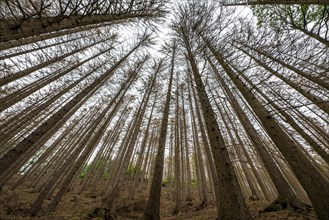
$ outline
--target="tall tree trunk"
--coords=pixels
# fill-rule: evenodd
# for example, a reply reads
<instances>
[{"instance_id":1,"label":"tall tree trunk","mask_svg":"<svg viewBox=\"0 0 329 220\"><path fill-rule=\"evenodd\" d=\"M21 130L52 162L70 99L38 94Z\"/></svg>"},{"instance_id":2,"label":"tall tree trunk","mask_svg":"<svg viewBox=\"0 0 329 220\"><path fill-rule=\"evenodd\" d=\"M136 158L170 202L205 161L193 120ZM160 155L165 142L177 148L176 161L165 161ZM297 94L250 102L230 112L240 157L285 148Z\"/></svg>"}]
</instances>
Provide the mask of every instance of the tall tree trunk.
<instances>
[{"instance_id":1,"label":"tall tree trunk","mask_svg":"<svg viewBox=\"0 0 329 220\"><path fill-rule=\"evenodd\" d=\"M111 50L113 48L109 48L81 62L61 72L61 71L54 73L48 78L48 76L45 80L44 78L39 80L32 85L26 88L24 88L13 93L0 99L0 102L3 103L0 107L0 112L3 111L26 97L30 95L36 91L60 78L70 72L76 69L84 64L101 55Z\"/></svg>"},{"instance_id":2,"label":"tall tree trunk","mask_svg":"<svg viewBox=\"0 0 329 220\"><path fill-rule=\"evenodd\" d=\"M0 56L0 60L8 59L13 57L26 54L40 50L46 49L47 48L56 46L74 41L82 39L88 37L92 36L95 33L89 33L91 34L81 35L75 38L68 39L62 40L58 40L54 43L49 43L43 46L36 47L31 49L21 49L20 51L16 51L11 53L2 55ZM1 42L0 44L1 45ZM0 47L1 49L1 46Z\"/></svg>"},{"instance_id":3,"label":"tall tree trunk","mask_svg":"<svg viewBox=\"0 0 329 220\"><path fill-rule=\"evenodd\" d=\"M0 79L0 86L3 86L13 81L21 78L31 73L47 66L53 64L62 60L70 56L80 52L93 46L98 44L99 43L105 42L113 37L109 37L107 38L102 40L98 42L95 42L91 44L72 51L54 58L48 60L37 65L33 66L29 68L4 77Z\"/></svg>"},{"instance_id":4,"label":"tall tree trunk","mask_svg":"<svg viewBox=\"0 0 329 220\"><path fill-rule=\"evenodd\" d=\"M186 27L181 27L181 32L184 44L187 51L187 57L189 61L196 85L200 102L202 107L202 111L205 121L210 144L212 150L220 187L220 200L219 202L220 206L218 210L218 220L231 219L252 219L251 215L248 209L240 187L231 161L221 133L217 121L216 117L213 111L203 83L188 39ZM232 210L237 210L233 212Z\"/></svg>"},{"instance_id":5,"label":"tall tree trunk","mask_svg":"<svg viewBox=\"0 0 329 220\"><path fill-rule=\"evenodd\" d=\"M63 117L89 94L93 93L95 91L108 79L113 75L115 70L122 65L126 59L146 41L148 37L145 37L134 47L104 74L92 83L77 95L57 112L48 119L40 126L9 151L1 158L0 163L0 175L6 171L15 160L19 159L22 154L29 149L34 146L35 143L41 138Z\"/></svg>"},{"instance_id":6,"label":"tall tree trunk","mask_svg":"<svg viewBox=\"0 0 329 220\"><path fill-rule=\"evenodd\" d=\"M260 155L264 164L264 165L269 172L269 174L277 190L279 195L277 201L284 201L288 204L288 208L292 210L300 208L304 210L304 207L298 199L294 191L294 190L286 180L286 179L283 175L275 162L273 158L266 148L257 131L250 121L238 102L232 93L228 86L220 75L217 69L212 61L208 60L212 67L213 71L230 100L233 108L235 111L249 137L253 143L256 149Z\"/></svg>"},{"instance_id":7,"label":"tall tree trunk","mask_svg":"<svg viewBox=\"0 0 329 220\"><path fill-rule=\"evenodd\" d=\"M271 54L265 51L255 47L251 47L251 46L243 42L237 41L233 41L253 51L255 51L261 55L262 55L268 58L293 71L298 74L315 83L323 87L324 88L329 88L329 83L319 79L318 77L314 77L309 74L308 74L301 70L278 58L273 57Z\"/></svg>"},{"instance_id":8,"label":"tall tree trunk","mask_svg":"<svg viewBox=\"0 0 329 220\"><path fill-rule=\"evenodd\" d=\"M0 42L0 50L4 50L29 44L36 43L42 41L47 40L58 37L74 34L78 32L88 31L92 29L97 29L98 28L107 26L108 24L101 23L101 24L85 26L83 27L77 27L75 28L58 31L45 34L32 36L30 37L21 38L14 40Z\"/></svg>"},{"instance_id":9,"label":"tall tree trunk","mask_svg":"<svg viewBox=\"0 0 329 220\"><path fill-rule=\"evenodd\" d=\"M190 162L189 151L189 147L187 135L187 130L186 115L184 101L184 96L183 91L181 97L182 102L183 120L183 124L182 126L184 131L184 135L185 153L186 160L187 174L187 194L186 201L192 201L192 184L191 171Z\"/></svg>"},{"instance_id":10,"label":"tall tree trunk","mask_svg":"<svg viewBox=\"0 0 329 220\"><path fill-rule=\"evenodd\" d=\"M329 214L329 184L323 176L318 172L310 161L304 155L296 144L292 142L290 138L273 117L268 117L268 112L264 107L253 95L231 68L227 62L223 58L221 54L213 48L209 41L204 38L208 47L216 59L239 90L243 95L259 119L269 135L289 164L309 197L312 204L319 219L326 219Z\"/></svg>"},{"instance_id":11,"label":"tall tree trunk","mask_svg":"<svg viewBox=\"0 0 329 220\"><path fill-rule=\"evenodd\" d=\"M215 194L216 204L217 207L220 207L220 189L219 180L217 175L216 168L214 163L213 158L206 133L206 128L203 122L199 107L199 103L196 95L196 91L194 90L192 86L189 86L189 95L191 98L191 94L190 90L192 90L193 97L195 105L195 112L196 112L200 127L200 131L204 148L207 156L213 181L212 181L211 185L213 185ZM206 202L205 205L208 205L209 202L208 197ZM191 111L192 118L194 118L194 115L192 110ZM190 102L190 108L192 109L192 104ZM202 166L201 163L200 166Z\"/></svg>"},{"instance_id":12,"label":"tall tree trunk","mask_svg":"<svg viewBox=\"0 0 329 220\"><path fill-rule=\"evenodd\" d=\"M175 132L174 153L174 162L175 174L174 178L175 182L175 207L173 212L174 214L178 214L180 210L181 206L181 165L180 160L181 156L180 145L180 141L181 137L179 132L181 124L178 122L180 122L179 117L179 102L178 81L178 72L176 72L176 90L175 117Z\"/></svg>"},{"instance_id":13,"label":"tall tree trunk","mask_svg":"<svg viewBox=\"0 0 329 220\"><path fill-rule=\"evenodd\" d=\"M104 200L107 204L110 207L111 211L115 213L115 203L116 199L114 195L118 195L122 187L125 175L124 174L127 170L129 166L129 162L132 156L133 150L135 146L140 129L143 117L150 98L151 92L156 81L157 74L161 71L162 66L162 62L161 60L157 66L156 71L154 75L150 80L147 87L146 91L134 122L132 126L133 131L129 138L130 140L127 145L127 149L124 155L124 157L111 187L111 191L104 196Z\"/></svg>"},{"instance_id":14,"label":"tall tree trunk","mask_svg":"<svg viewBox=\"0 0 329 220\"><path fill-rule=\"evenodd\" d=\"M143 218L145 220L160 220L160 201L163 172L164 158L166 138L167 134L167 128L169 112L171 95L174 66L176 46L174 42L172 50L171 65L169 84L166 98L163 116L161 124L159 141L158 144L158 150L156 158L153 177L151 187L150 193L146 209Z\"/></svg>"},{"instance_id":15,"label":"tall tree trunk","mask_svg":"<svg viewBox=\"0 0 329 220\"><path fill-rule=\"evenodd\" d=\"M300 86L288 79L283 76L278 72L273 69L257 58L244 49L240 48L238 49L240 50L253 59L258 64L263 68L280 79L292 88L294 89L311 101L317 106L321 109L328 114L329 114L329 104L320 99L314 95L307 92L303 90Z\"/></svg>"},{"instance_id":16,"label":"tall tree trunk","mask_svg":"<svg viewBox=\"0 0 329 220\"><path fill-rule=\"evenodd\" d=\"M120 100L118 102L107 117L107 119L102 124L101 122L106 115L109 110L115 102L120 95L122 99L136 75L137 74L132 74L121 88L116 95L108 105L97 118L94 123L93 128L88 129L93 132L96 130L92 138L84 148L83 151L73 166L70 170L62 184L61 183L60 189L55 197L52 201L48 208L47 212L50 212L54 210L61 199L68 189L72 180L81 166L85 161L92 151L98 144L108 124L113 117L121 103ZM58 176L61 172L61 169L56 172L58 173L53 176L51 181L49 181L48 186L39 196L33 204L30 210L30 215L35 216L40 211L42 203L48 194L48 190L52 187L51 184L57 181ZM79 146L76 151L70 155L64 163L70 163L74 158L74 157L78 156L81 149ZM84 139L90 139L89 134ZM84 144L88 141L86 140L81 143ZM100 127L97 126L101 123ZM122 95L122 91L124 91Z\"/></svg>"},{"instance_id":17,"label":"tall tree trunk","mask_svg":"<svg viewBox=\"0 0 329 220\"><path fill-rule=\"evenodd\" d=\"M98 14L87 16L80 15L76 15L64 16L63 19L57 22L54 22L54 17L42 17L42 19L32 18L25 22L21 24L19 24L18 28L12 28L11 25L6 24L11 22L3 19L0 23L0 26L2 30L0 34L0 42L5 42L13 40L17 40L33 36L38 35L46 34L52 32L59 32L62 30L68 30L74 28L95 25L102 23L112 24L116 22L120 22L122 23L134 20L143 18L148 19L156 17L158 12L157 11L153 11L146 12L127 14Z\"/></svg>"},{"instance_id":18,"label":"tall tree trunk","mask_svg":"<svg viewBox=\"0 0 329 220\"><path fill-rule=\"evenodd\" d=\"M105 64L107 62L104 62L94 68L79 79L65 88L60 91L59 91L47 100L42 100L44 101L39 104L40 103L35 103L20 113L16 114L15 117L13 117L1 125L0 130L0 144L4 145L11 138L13 134L16 135L18 130L25 125L26 128L26 124L31 123L30 121L37 116L41 117L40 116L40 115L44 117L44 115L42 115L42 111L48 110L52 104L71 89L78 85L81 82L91 75ZM16 121L17 117L22 119L20 121ZM49 116L47 114L45 118ZM70 98L72 97L67 97ZM52 113L51 111L50 114Z\"/></svg>"},{"instance_id":19,"label":"tall tree trunk","mask_svg":"<svg viewBox=\"0 0 329 220\"><path fill-rule=\"evenodd\" d=\"M154 99L151 111L146 129L145 128L145 133L141 144L141 148L140 150L139 157L136 163L136 167L137 169L134 178L131 190L130 191L130 196L129 194L130 199L134 199L135 197L136 186L137 182L143 182L142 177L142 172L144 172L146 171L142 169L142 164L145 154L145 149L147 145L147 142L149 138L150 128L152 120L153 113L155 106L157 98L157 94L156 92Z\"/></svg>"},{"instance_id":20,"label":"tall tree trunk","mask_svg":"<svg viewBox=\"0 0 329 220\"><path fill-rule=\"evenodd\" d=\"M291 125L295 130L297 132L307 141L314 150L316 152L326 161L329 166L329 153L328 153L311 137L306 133L304 129L297 124L294 119L290 114L285 111L280 111L280 107L276 104L273 102L270 101L269 97L268 97L262 92L258 89L256 87L257 92L261 94L266 100L266 101L270 103L271 102L271 106L283 116L285 121ZM272 90L275 94L275 95L279 95L277 93ZM248 83L251 83L249 80Z\"/></svg>"}]
</instances>

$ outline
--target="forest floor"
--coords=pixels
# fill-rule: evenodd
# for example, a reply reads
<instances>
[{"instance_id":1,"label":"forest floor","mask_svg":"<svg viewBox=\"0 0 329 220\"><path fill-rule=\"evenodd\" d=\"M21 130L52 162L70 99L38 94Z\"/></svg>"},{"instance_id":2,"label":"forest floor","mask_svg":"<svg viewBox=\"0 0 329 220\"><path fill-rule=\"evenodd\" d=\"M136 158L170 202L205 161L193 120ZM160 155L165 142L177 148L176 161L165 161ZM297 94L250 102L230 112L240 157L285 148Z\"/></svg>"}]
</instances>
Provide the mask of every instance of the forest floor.
<instances>
[{"instance_id":1,"label":"forest floor","mask_svg":"<svg viewBox=\"0 0 329 220\"><path fill-rule=\"evenodd\" d=\"M41 213L38 217L33 218L28 216L28 211L31 205L38 195L22 184L14 190L9 190L9 186L5 186L0 193L0 220L29 220L34 219L47 220L78 220L83 219L100 220L104 219L104 213L107 209L99 209L103 206L101 196L89 193L85 193L79 194L73 191L66 194L57 207L56 211L47 216ZM180 212L176 215L172 214L175 205L170 196L169 188L165 186L162 193L161 208L161 219L166 220L182 220L189 219L197 220L216 219L216 207L213 205L201 208L199 201L195 200L184 204ZM139 219L142 215L146 207L147 195L146 185L144 189L136 190L136 195L134 200L130 200L126 197L129 195L129 187L123 187L121 195L118 200L115 219ZM264 213L260 212L268 205L268 202L260 201L248 201L248 205L255 220L269 220L273 219L288 220L313 220L317 219L315 215L314 211L310 211L299 213L290 213L286 210ZM194 190L195 197L197 197L197 187ZM46 200L46 206L51 200Z\"/></svg>"}]
</instances>

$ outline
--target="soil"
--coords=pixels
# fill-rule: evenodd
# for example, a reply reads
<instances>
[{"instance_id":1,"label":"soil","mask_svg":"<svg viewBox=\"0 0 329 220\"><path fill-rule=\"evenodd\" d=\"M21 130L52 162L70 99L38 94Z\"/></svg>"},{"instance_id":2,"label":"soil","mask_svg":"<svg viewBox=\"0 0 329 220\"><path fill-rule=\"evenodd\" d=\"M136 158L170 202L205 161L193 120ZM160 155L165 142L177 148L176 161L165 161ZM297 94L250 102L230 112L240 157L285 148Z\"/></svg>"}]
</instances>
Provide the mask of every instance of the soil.
<instances>
[{"instance_id":1,"label":"soil","mask_svg":"<svg viewBox=\"0 0 329 220\"><path fill-rule=\"evenodd\" d=\"M0 193L0 220L29 220L34 219L47 220L77 220L90 219L94 220L111 219L137 219L141 218L146 207L147 201L147 184L140 189L136 191L136 195L134 201L127 198L129 194L129 183L126 183L126 187L124 187L117 204L117 208L114 215L110 211L102 206L102 198L98 192L93 193L83 192L81 195L74 191L67 193L57 207L56 211L47 216L44 213L40 212L39 216L33 218L28 216L28 212L31 205L38 195L25 185L21 185L14 190L10 190L10 185L5 186ZM169 187L163 187L161 206L161 219L166 220L183 220L187 219L199 220L216 219L216 208L214 204L203 208L200 207L200 201L195 200L185 203L177 215L172 214L175 205L170 196L170 191ZM301 213L290 213L286 210L267 212L261 212L270 202L260 201L248 201L248 205L255 220L270 220L274 219L281 220L313 220L317 219L313 210L309 210ZM194 198L197 198L197 187L194 191ZM45 206L50 203L50 200L46 200Z\"/></svg>"}]
</instances>

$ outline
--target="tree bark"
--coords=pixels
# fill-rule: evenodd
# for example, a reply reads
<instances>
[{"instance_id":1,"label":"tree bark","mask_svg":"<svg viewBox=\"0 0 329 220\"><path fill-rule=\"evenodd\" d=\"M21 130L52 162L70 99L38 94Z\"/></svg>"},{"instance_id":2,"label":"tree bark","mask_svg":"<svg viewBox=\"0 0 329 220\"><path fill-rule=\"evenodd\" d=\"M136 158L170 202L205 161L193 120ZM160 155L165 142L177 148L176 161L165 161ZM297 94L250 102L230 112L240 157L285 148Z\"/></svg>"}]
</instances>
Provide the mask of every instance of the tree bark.
<instances>
[{"instance_id":1,"label":"tree bark","mask_svg":"<svg viewBox=\"0 0 329 220\"><path fill-rule=\"evenodd\" d=\"M229 65L223 58L221 54L213 48L209 41L204 38L208 48L233 82L245 98L259 119L269 135L289 164L309 197L312 204L319 219L325 219L329 214L329 184L320 173L316 170L311 162L304 155L296 144L292 142L290 138L281 127L274 118L268 116L268 112L256 98L253 95L234 72Z\"/></svg>"},{"instance_id":2,"label":"tree bark","mask_svg":"<svg viewBox=\"0 0 329 220\"><path fill-rule=\"evenodd\" d=\"M167 128L169 112L172 86L174 67L174 65L176 46L174 42L172 50L171 65L169 84L166 98L163 116L161 124L160 136L158 141L158 152L156 157L153 177L151 186L150 193L147 205L143 218L145 220L160 220L160 201L161 191L163 172L164 158L166 138L167 132Z\"/></svg>"},{"instance_id":3,"label":"tree bark","mask_svg":"<svg viewBox=\"0 0 329 220\"><path fill-rule=\"evenodd\" d=\"M90 94L97 90L105 81L111 77L116 69L121 66L124 61L137 49L148 39L145 37L134 47L104 74L92 83L77 95L57 112L48 119L28 136L19 143L5 154L1 159L0 164L0 175L6 171L9 167L15 160L19 159L22 154L29 149L34 146L35 143L41 138L63 117L89 94Z\"/></svg>"},{"instance_id":4,"label":"tree bark","mask_svg":"<svg viewBox=\"0 0 329 220\"><path fill-rule=\"evenodd\" d=\"M187 52L187 58L189 61L196 85L200 102L202 107L202 111L205 121L210 144L213 155L220 186L220 202L219 200L220 207L218 211L218 220L231 219L252 219L251 215L248 209L232 165L230 158L217 122L217 120L212 108L198 69L189 41L186 27L181 27L180 29L185 48ZM237 211L232 212L233 209Z\"/></svg>"}]
</instances>

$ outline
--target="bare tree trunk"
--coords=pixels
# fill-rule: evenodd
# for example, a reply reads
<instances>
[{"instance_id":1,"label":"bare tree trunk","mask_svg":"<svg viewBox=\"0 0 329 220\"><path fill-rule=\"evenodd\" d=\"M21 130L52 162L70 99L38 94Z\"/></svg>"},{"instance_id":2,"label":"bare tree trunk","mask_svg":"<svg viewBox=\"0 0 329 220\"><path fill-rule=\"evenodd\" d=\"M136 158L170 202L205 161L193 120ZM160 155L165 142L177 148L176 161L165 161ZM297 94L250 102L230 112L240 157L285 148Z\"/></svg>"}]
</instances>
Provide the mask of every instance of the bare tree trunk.
<instances>
[{"instance_id":1,"label":"bare tree trunk","mask_svg":"<svg viewBox=\"0 0 329 220\"><path fill-rule=\"evenodd\" d=\"M19 129L28 123L32 123L29 121L37 116L44 115L40 114L46 109L47 110L51 105L54 102L66 93L71 89L78 85L81 82L94 73L94 71L97 71L100 67L106 63L107 62L104 62L94 68L86 74L76 81L62 90L55 94L50 98L47 100L43 100L38 106L36 102L35 104L29 107L24 111L16 115L9 120L4 123L3 124L0 129L1 133L0 134L0 144L4 145L12 136L17 134ZM17 117L22 119L20 121L16 121ZM49 115L53 112L50 112ZM47 114L46 117L48 116Z\"/></svg>"},{"instance_id":2,"label":"bare tree trunk","mask_svg":"<svg viewBox=\"0 0 329 220\"><path fill-rule=\"evenodd\" d=\"M26 97L30 95L36 91L56 80L79 67L95 58L111 50L113 48L109 48L81 62L61 72L55 73L45 79L44 78L34 83L30 86L21 90L19 90L5 97L0 99L0 102L3 103L0 107L0 112L3 111Z\"/></svg>"},{"instance_id":3,"label":"bare tree trunk","mask_svg":"<svg viewBox=\"0 0 329 220\"><path fill-rule=\"evenodd\" d=\"M173 76L176 45L174 42L172 50L170 77L166 99L163 116L161 125L160 136L158 146L158 152L156 158L153 177L148 203L143 218L145 220L160 220L160 201L161 191L163 172L164 156L166 139L167 131L167 126L169 113L171 94Z\"/></svg>"},{"instance_id":4,"label":"bare tree trunk","mask_svg":"<svg viewBox=\"0 0 329 220\"><path fill-rule=\"evenodd\" d=\"M180 136L180 151L181 175L181 201L185 201L186 197L185 176L186 174L185 165L184 148L184 146L183 141L184 143L183 131L183 127L182 116L180 112L179 118L179 122L180 126L179 130ZM180 110L181 112L181 107Z\"/></svg>"},{"instance_id":5,"label":"bare tree trunk","mask_svg":"<svg viewBox=\"0 0 329 220\"><path fill-rule=\"evenodd\" d=\"M96 131L92 138L88 142L87 146L85 146L83 151L73 166L70 170L65 179L61 185L59 191L49 206L47 212L52 212L56 207L59 202L68 189L72 180L81 166L85 161L92 151L98 144L108 124L116 112L118 107L121 102L119 101L111 111L106 120L98 127L101 122L109 110L115 102L120 95L122 99L129 86L133 81L136 75L131 75L126 82L117 93L116 95L108 105L97 118L93 124L93 128L89 129L93 134L95 129ZM40 211L42 203L48 194L51 187L51 184L56 182L61 172L60 168L52 178L49 182L46 188L39 196L33 204L30 210L30 215L35 216ZM78 147L75 152L71 154L69 158L65 161L63 167L66 167L65 164L70 163L73 159L79 155L81 149L82 148ZM91 136L87 135L82 143L84 145ZM124 91L122 95L121 96L122 91Z\"/></svg>"},{"instance_id":6,"label":"bare tree trunk","mask_svg":"<svg viewBox=\"0 0 329 220\"><path fill-rule=\"evenodd\" d=\"M271 106L283 116L285 121L291 125L295 130L297 132L307 141L314 150L316 152L326 161L329 166L329 154L311 137L306 133L304 129L297 124L294 119L290 114L285 111L280 111L280 109L278 105L273 102L272 101ZM259 90L257 88L257 92L258 92L268 101L266 102L270 102L270 99L263 93ZM274 91L272 90L275 95L279 95Z\"/></svg>"},{"instance_id":7,"label":"bare tree trunk","mask_svg":"<svg viewBox=\"0 0 329 220\"><path fill-rule=\"evenodd\" d=\"M86 15L80 15L73 13L69 15L60 14L54 17L46 16L39 18L33 18L26 19L22 18L18 20L15 20L11 18L1 20L0 25L2 31L0 34L0 42L5 42L13 40L16 40L33 36L45 34L53 32L58 32L62 30L69 30L73 28L80 27L91 26L103 23L105 23L108 25L115 23L122 23L132 21L138 19L150 19L156 17L161 14L161 5L157 2L150 7L145 4L144 8L139 11L134 11L131 13L116 12L104 13L97 13ZM156 7L158 4L158 8L151 8L154 6Z\"/></svg>"},{"instance_id":8,"label":"bare tree trunk","mask_svg":"<svg viewBox=\"0 0 329 220\"><path fill-rule=\"evenodd\" d=\"M216 171L215 165L213 160L213 156L210 149L207 136L205 132L206 128L203 122L199 107L199 104L194 90L192 86L189 86L189 95L191 98L191 94L190 90L192 90L195 106L195 112L196 112L200 127L200 131L204 148L210 165L210 168L213 182L210 184L213 185L215 196L217 208L220 207L220 189L219 180ZM208 205L210 201L208 198L207 198L204 205ZM192 110L191 109L192 117L194 119L194 115ZM192 109L192 104L190 104L190 108ZM200 164L201 168L202 164Z\"/></svg>"},{"instance_id":9,"label":"bare tree trunk","mask_svg":"<svg viewBox=\"0 0 329 220\"><path fill-rule=\"evenodd\" d=\"M256 130L233 95L227 84L225 82L212 62L208 59L216 76L226 93L230 99L232 106L245 129L258 152L263 160L263 162L270 175L273 182L278 192L279 196L277 201L284 201L288 204L288 208L292 210L302 208L300 209L304 209L304 207L298 199L293 189L287 181L277 166L273 158L268 151Z\"/></svg>"},{"instance_id":10,"label":"bare tree trunk","mask_svg":"<svg viewBox=\"0 0 329 220\"><path fill-rule=\"evenodd\" d=\"M251 46L247 44L242 42L234 41L243 46L253 51L255 51L261 55L262 55L268 58L293 71L298 74L315 83L323 87L324 88L329 88L329 83L326 82L316 77L314 77L293 66L283 61L278 58L273 57L272 55L267 52L255 47L251 47Z\"/></svg>"},{"instance_id":11,"label":"bare tree trunk","mask_svg":"<svg viewBox=\"0 0 329 220\"><path fill-rule=\"evenodd\" d=\"M220 186L220 200L219 202L220 206L218 210L218 220L231 219L252 219L244 198L236 176L226 147L215 116L210 103L195 60L190 44L186 27L182 26L180 29L187 53L187 57L189 61L196 85L200 102L202 107L202 111L205 121L210 144L213 154ZM233 212L232 210L237 210Z\"/></svg>"},{"instance_id":12,"label":"bare tree trunk","mask_svg":"<svg viewBox=\"0 0 329 220\"><path fill-rule=\"evenodd\" d=\"M43 46L36 47L31 49L25 49L27 50L21 49L21 51L17 51L7 54L2 55L0 56L0 60L8 59L13 57L30 53L35 51L42 50L47 48L56 46L78 40L88 37L92 36L95 33L92 33L84 35L77 36L79 37L63 40L58 40L54 43L50 43ZM0 49L1 47L1 42L0 44Z\"/></svg>"},{"instance_id":13,"label":"bare tree trunk","mask_svg":"<svg viewBox=\"0 0 329 220\"><path fill-rule=\"evenodd\" d=\"M137 182L143 182L142 177L142 172L144 172L146 171L142 169L142 165L141 167L145 154L145 150L147 143L149 137L150 127L152 120L153 113L155 106L157 98L157 94L156 92L154 99L151 111L146 129L145 128L145 132L142 143L141 142L141 147L138 159L136 163L136 167L137 169L134 178L131 190L130 191L130 196L129 194L130 199L134 199L135 195L136 186Z\"/></svg>"},{"instance_id":14,"label":"bare tree trunk","mask_svg":"<svg viewBox=\"0 0 329 220\"><path fill-rule=\"evenodd\" d=\"M0 50L4 50L29 44L35 43L46 40L50 39L67 35L74 34L78 32L88 31L92 29L96 29L100 27L104 27L109 25L108 24L100 23L102 24L92 25L63 30L58 31L45 34L32 36L30 37L20 38L13 40L8 41L0 42Z\"/></svg>"},{"instance_id":15,"label":"bare tree trunk","mask_svg":"<svg viewBox=\"0 0 329 220\"><path fill-rule=\"evenodd\" d=\"M304 96L311 101L321 109L328 114L329 114L329 104L328 104L314 95L307 92L303 90L300 86L301 85L296 85L295 83L288 79L284 77L279 73L254 56L245 50L246 49L239 48L239 50L240 50L253 59L258 64L263 68L280 79L288 85L300 93Z\"/></svg>"},{"instance_id":16,"label":"bare tree trunk","mask_svg":"<svg viewBox=\"0 0 329 220\"><path fill-rule=\"evenodd\" d=\"M293 143L288 135L283 131L281 127L274 118L268 116L268 112L249 90L236 75L227 62L223 59L222 55L215 50L211 45L209 41L206 41L208 47L222 67L243 95L259 119L269 135L272 139L291 167L310 199L317 215L321 219L325 219L329 214L329 184L320 173L316 170L311 162L306 158L297 145ZM303 169L299 168L303 167Z\"/></svg>"},{"instance_id":17,"label":"bare tree trunk","mask_svg":"<svg viewBox=\"0 0 329 220\"><path fill-rule=\"evenodd\" d=\"M115 203L117 198L114 195L120 194L119 193L124 180L124 174L127 170L129 166L129 162L131 159L133 150L137 140L137 137L139 133L143 117L150 98L151 92L156 81L157 74L161 71L162 65L162 61L160 61L157 66L156 72L149 82L144 96L134 122L132 126L133 131L129 139L130 139L126 147L127 149L124 155L124 157L121 163L118 171L116 175L113 183L111 187L111 191L104 196L104 202L110 207L111 211L115 213L115 208L116 204Z\"/></svg>"},{"instance_id":18,"label":"bare tree trunk","mask_svg":"<svg viewBox=\"0 0 329 220\"><path fill-rule=\"evenodd\" d=\"M69 102L47 120L40 126L9 151L1 158L0 165L0 175L6 171L15 160L19 159L22 154L26 151L33 147L36 142L41 138L62 118L75 106L84 99L87 95L92 93L98 89L105 81L111 77L116 69L137 49L146 41L148 37L145 37L134 47L114 65L107 72L97 79L82 91Z\"/></svg>"},{"instance_id":19,"label":"bare tree trunk","mask_svg":"<svg viewBox=\"0 0 329 220\"><path fill-rule=\"evenodd\" d=\"M181 206L181 166L180 159L181 155L180 148L180 141L181 137L179 131L180 126L181 126L179 118L179 104L178 79L178 73L177 71L176 80L176 89L175 118L175 135L174 154L175 182L175 207L173 212L174 214L178 214L180 210Z\"/></svg>"},{"instance_id":20,"label":"bare tree trunk","mask_svg":"<svg viewBox=\"0 0 329 220\"><path fill-rule=\"evenodd\" d=\"M184 101L184 96L183 91L181 97L182 102L183 118L183 123L182 127L184 131L184 135L185 151L186 162L187 172L187 194L186 201L192 201L192 187L191 169L190 164L189 149L188 145L189 147L187 136L187 128L186 117Z\"/></svg>"},{"instance_id":21,"label":"bare tree trunk","mask_svg":"<svg viewBox=\"0 0 329 220\"><path fill-rule=\"evenodd\" d=\"M13 74L8 75L0 79L0 86L3 86L11 82L26 76L31 73L47 66L53 64L62 60L70 56L80 52L93 46L98 44L99 43L105 42L113 37L112 36L97 42L95 42L91 44L72 51L68 53L53 58L39 64Z\"/></svg>"}]
</instances>

